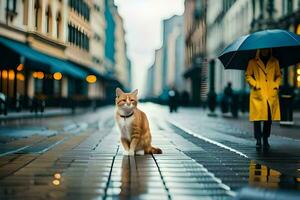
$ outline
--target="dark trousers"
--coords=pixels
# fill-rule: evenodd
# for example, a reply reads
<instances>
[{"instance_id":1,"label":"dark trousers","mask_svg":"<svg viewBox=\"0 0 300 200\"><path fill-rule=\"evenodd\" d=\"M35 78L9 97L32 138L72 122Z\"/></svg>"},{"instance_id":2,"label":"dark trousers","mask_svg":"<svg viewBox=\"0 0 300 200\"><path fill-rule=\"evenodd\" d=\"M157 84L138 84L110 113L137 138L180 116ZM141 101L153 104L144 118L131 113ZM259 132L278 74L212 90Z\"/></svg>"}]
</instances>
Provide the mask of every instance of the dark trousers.
<instances>
[{"instance_id":1,"label":"dark trousers","mask_svg":"<svg viewBox=\"0 0 300 200\"><path fill-rule=\"evenodd\" d=\"M263 121L263 132L261 129L261 121L254 121L254 137L257 139L261 139L262 137L266 138L270 137L271 129L272 120L271 117L271 113L269 103L268 106L268 119L267 121Z\"/></svg>"}]
</instances>

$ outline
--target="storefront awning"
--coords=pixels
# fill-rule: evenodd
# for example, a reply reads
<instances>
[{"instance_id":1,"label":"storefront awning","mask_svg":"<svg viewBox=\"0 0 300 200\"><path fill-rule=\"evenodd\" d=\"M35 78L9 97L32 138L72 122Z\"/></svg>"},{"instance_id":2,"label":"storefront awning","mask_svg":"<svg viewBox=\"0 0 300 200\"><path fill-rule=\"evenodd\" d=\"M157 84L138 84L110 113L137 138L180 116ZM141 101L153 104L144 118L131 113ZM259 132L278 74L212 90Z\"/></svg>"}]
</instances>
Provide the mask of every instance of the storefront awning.
<instances>
[{"instance_id":1,"label":"storefront awning","mask_svg":"<svg viewBox=\"0 0 300 200\"><path fill-rule=\"evenodd\" d=\"M25 44L7 39L6 38L0 37L0 45L2 45L8 48L21 56L23 56L34 64L33 68L45 71L52 73L56 72L60 72L65 75L80 79L85 79L88 74L88 72L71 63L67 61L50 56L33 49ZM44 66L39 66L41 64ZM6 58L1 58L4 59Z\"/></svg>"},{"instance_id":2,"label":"storefront awning","mask_svg":"<svg viewBox=\"0 0 300 200\"><path fill-rule=\"evenodd\" d=\"M118 80L114 77L110 75L102 73L97 70L96 71L96 67L87 67L82 65L76 64L76 65L80 67L81 69L86 70L89 74L93 74L94 75L101 80L108 82L118 82ZM68 61L72 64L74 64L76 63L74 63L70 61Z\"/></svg>"}]
</instances>

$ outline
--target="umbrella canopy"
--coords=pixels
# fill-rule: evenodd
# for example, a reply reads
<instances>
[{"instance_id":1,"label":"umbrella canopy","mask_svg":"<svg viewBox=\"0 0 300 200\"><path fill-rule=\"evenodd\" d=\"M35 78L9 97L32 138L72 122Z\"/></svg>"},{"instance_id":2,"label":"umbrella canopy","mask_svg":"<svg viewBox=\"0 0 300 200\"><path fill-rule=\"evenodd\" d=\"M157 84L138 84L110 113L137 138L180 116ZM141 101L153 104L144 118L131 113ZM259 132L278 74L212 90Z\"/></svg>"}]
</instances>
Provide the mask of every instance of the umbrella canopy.
<instances>
[{"instance_id":1,"label":"umbrella canopy","mask_svg":"<svg viewBox=\"0 0 300 200\"><path fill-rule=\"evenodd\" d=\"M243 36L240 37L231 44L225 48L219 57L220 61L224 64L225 69L234 69L245 70L247 66L249 60L255 57L257 49L272 48L272 55L279 60L280 67L284 67L292 65L300 62L300 36L285 30L275 29L273 30L266 30Z\"/></svg>"}]
</instances>

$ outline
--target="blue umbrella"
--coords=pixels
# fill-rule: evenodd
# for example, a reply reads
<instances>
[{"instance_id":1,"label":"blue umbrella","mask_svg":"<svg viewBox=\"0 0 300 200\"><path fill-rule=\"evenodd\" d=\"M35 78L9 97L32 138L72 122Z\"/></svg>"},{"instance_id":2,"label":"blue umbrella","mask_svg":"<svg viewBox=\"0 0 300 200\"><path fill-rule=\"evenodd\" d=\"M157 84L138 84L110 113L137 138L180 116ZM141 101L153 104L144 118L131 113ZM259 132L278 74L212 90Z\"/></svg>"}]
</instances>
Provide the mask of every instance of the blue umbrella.
<instances>
[{"instance_id":1,"label":"blue umbrella","mask_svg":"<svg viewBox=\"0 0 300 200\"><path fill-rule=\"evenodd\" d=\"M220 61L224 64L225 69L234 69L245 70L247 66L249 60L255 57L257 49L272 48L272 52L273 56L279 60L280 67L286 67L300 62L300 36L285 30L275 29L273 30L266 30L243 36L240 37L231 44L225 48L219 57Z\"/></svg>"}]
</instances>

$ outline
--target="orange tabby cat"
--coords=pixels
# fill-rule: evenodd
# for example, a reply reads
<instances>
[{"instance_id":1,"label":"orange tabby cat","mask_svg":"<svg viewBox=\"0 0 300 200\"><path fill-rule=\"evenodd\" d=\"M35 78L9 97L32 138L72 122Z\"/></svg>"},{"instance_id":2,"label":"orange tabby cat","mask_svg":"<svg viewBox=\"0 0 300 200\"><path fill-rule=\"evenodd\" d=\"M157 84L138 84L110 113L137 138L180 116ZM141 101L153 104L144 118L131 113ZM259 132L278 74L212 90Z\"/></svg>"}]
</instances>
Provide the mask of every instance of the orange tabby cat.
<instances>
[{"instance_id":1,"label":"orange tabby cat","mask_svg":"<svg viewBox=\"0 0 300 200\"><path fill-rule=\"evenodd\" d=\"M143 112L137 108L137 96L138 90L136 90L131 93L124 93L120 88L116 88L116 113L115 118L121 133L121 142L124 148L124 155L134 155L135 153L140 155L147 154L160 154L162 153L161 149L153 147L151 144L151 135L148 121L147 117L144 112Z\"/></svg>"}]
</instances>

